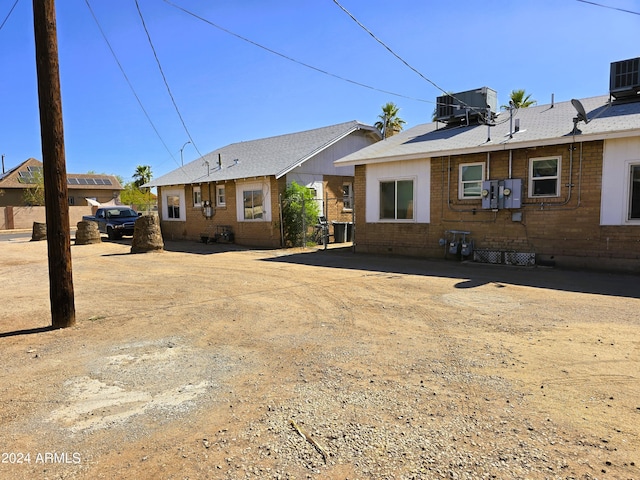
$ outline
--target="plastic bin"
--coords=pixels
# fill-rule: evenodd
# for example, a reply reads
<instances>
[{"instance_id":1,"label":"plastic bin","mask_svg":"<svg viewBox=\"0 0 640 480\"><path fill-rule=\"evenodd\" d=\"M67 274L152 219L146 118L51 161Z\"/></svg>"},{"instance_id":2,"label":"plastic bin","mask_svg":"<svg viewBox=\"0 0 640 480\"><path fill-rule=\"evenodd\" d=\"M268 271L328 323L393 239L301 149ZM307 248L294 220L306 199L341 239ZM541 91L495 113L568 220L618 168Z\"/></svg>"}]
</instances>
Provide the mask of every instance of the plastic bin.
<instances>
[{"instance_id":1,"label":"plastic bin","mask_svg":"<svg viewBox=\"0 0 640 480\"><path fill-rule=\"evenodd\" d=\"M353 222L339 222L333 221L332 223L334 231L334 243L340 243L351 242L353 235Z\"/></svg>"}]
</instances>

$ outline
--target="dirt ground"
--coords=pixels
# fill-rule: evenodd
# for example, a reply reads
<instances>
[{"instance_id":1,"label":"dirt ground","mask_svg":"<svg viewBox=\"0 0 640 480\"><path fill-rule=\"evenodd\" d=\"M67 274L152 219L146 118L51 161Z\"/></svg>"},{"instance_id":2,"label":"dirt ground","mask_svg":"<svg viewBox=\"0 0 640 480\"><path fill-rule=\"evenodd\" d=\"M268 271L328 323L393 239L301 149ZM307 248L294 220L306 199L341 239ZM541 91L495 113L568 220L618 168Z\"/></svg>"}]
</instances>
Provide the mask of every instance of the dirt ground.
<instances>
[{"instance_id":1,"label":"dirt ground","mask_svg":"<svg viewBox=\"0 0 640 480\"><path fill-rule=\"evenodd\" d=\"M263 251L191 242L166 243L164 253L130 254L130 240L72 247L77 326L61 330L47 330L50 320L46 243L17 239L0 243L0 479L64 478L235 479L253 478L378 479L485 478L640 479L640 278L633 276L483 265L352 254L349 248Z\"/></svg>"}]
</instances>

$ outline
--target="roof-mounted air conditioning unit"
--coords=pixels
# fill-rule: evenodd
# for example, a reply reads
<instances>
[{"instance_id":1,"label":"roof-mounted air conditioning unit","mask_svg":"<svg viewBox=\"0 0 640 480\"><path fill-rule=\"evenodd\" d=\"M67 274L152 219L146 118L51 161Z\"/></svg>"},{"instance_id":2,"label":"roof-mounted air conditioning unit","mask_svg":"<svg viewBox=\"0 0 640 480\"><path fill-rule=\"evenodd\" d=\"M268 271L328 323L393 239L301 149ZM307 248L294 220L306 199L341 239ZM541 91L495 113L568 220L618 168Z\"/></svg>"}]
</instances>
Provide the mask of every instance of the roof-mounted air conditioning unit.
<instances>
[{"instance_id":1,"label":"roof-mounted air conditioning unit","mask_svg":"<svg viewBox=\"0 0 640 480\"><path fill-rule=\"evenodd\" d=\"M486 115L488 106L493 116L497 110L497 92L487 87L483 87L478 89L457 93L444 95L436 98L437 107L435 120L450 123L458 123L468 118L475 118Z\"/></svg>"},{"instance_id":2,"label":"roof-mounted air conditioning unit","mask_svg":"<svg viewBox=\"0 0 640 480\"><path fill-rule=\"evenodd\" d=\"M637 94L640 92L640 57L611 63L610 78L610 94L617 100L623 100L636 99L640 101L640 95Z\"/></svg>"}]
</instances>

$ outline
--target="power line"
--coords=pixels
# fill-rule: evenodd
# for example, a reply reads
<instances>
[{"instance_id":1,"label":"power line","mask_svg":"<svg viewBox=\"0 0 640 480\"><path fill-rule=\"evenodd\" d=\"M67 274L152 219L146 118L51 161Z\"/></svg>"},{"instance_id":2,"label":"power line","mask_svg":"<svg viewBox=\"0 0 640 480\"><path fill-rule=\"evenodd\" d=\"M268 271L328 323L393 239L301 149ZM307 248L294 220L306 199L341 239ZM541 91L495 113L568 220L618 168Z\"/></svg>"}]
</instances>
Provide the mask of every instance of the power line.
<instances>
[{"instance_id":1,"label":"power line","mask_svg":"<svg viewBox=\"0 0 640 480\"><path fill-rule=\"evenodd\" d=\"M328 76L362 87L390 95L417 101L428 103L434 103L433 101L412 97L373 87L329 72L298 60L281 53L242 36L212 22L184 8L173 3L169 0L163 0L168 4L201 21L241 40L287 60Z\"/></svg>"},{"instance_id":2,"label":"power line","mask_svg":"<svg viewBox=\"0 0 640 480\"><path fill-rule=\"evenodd\" d=\"M434 82L425 76L396 53L373 33L359 21L344 7L336 0L333 0L336 5L341 9L357 24L386 49L394 56L409 68L416 73L422 78L431 84L436 88L446 94L448 93L442 88Z\"/></svg>"},{"instance_id":3,"label":"power line","mask_svg":"<svg viewBox=\"0 0 640 480\"><path fill-rule=\"evenodd\" d=\"M17 4L19 0L16 0L13 5L9 11L7 15L0 26L0 29L1 31L7 21L11 15Z\"/></svg>"},{"instance_id":4,"label":"power line","mask_svg":"<svg viewBox=\"0 0 640 480\"><path fill-rule=\"evenodd\" d=\"M593 5L601 7L615 10L627 13L638 15L640 15L640 12L637 12L620 8L601 4L595 2L584 0L576 0L583 3L584 3Z\"/></svg>"},{"instance_id":5,"label":"power line","mask_svg":"<svg viewBox=\"0 0 640 480\"><path fill-rule=\"evenodd\" d=\"M456 100L462 105L472 110L480 111L483 110L471 106L460 100L450 93L444 90L444 89L428 78L411 65L381 40L365 26L352 14L336 0L332 1L342 10L357 24L373 38L406 66L416 73L422 78L429 83L442 92L447 96L454 98Z\"/></svg>"},{"instance_id":6,"label":"power line","mask_svg":"<svg viewBox=\"0 0 640 480\"><path fill-rule=\"evenodd\" d=\"M126 73L99 22L88 0L84 0L101 34L121 72L144 114L161 142L169 154L177 165L180 165L175 158L173 154L166 144L145 108L141 100Z\"/></svg>"},{"instance_id":7,"label":"power line","mask_svg":"<svg viewBox=\"0 0 640 480\"><path fill-rule=\"evenodd\" d=\"M164 73L163 69L152 41L137 0L135 0L136 7L149 43L152 50L161 75L165 84L168 93L178 116L189 139L200 157L204 156L199 150L188 129L169 86L167 79Z\"/></svg>"}]
</instances>

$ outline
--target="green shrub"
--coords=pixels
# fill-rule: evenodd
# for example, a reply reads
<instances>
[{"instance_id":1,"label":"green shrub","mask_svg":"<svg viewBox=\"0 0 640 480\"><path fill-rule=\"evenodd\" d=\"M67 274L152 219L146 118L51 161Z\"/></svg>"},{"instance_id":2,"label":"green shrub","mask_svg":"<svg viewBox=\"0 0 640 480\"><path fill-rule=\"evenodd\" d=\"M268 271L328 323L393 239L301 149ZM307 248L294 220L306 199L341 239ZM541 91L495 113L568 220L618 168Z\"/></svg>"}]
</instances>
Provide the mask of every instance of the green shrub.
<instances>
[{"instance_id":1,"label":"green shrub","mask_svg":"<svg viewBox=\"0 0 640 480\"><path fill-rule=\"evenodd\" d=\"M303 246L306 237L308 242L312 239L313 231L320 215L320 208L315 198L315 193L310 189L304 186L297 184L295 181L288 185L283 195L282 204L283 225L285 246L289 247L298 246Z\"/></svg>"}]
</instances>

